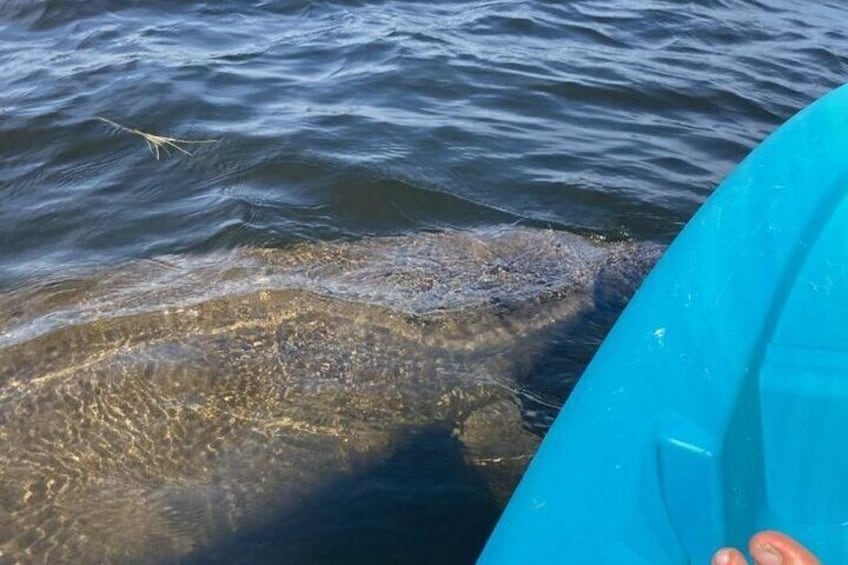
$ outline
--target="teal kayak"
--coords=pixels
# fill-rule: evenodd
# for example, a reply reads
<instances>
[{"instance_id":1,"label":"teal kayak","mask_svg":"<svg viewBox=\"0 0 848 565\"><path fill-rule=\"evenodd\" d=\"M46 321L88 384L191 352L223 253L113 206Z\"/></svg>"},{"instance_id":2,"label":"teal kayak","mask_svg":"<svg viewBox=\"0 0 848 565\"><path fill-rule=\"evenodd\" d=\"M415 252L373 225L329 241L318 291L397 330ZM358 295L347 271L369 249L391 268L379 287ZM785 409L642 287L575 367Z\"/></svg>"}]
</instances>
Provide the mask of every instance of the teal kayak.
<instances>
[{"instance_id":1,"label":"teal kayak","mask_svg":"<svg viewBox=\"0 0 848 565\"><path fill-rule=\"evenodd\" d=\"M829 564L848 561L848 275L848 84L811 104L770 135L729 175L677 237L631 301L596 354L538 451L480 557L480 564L511 563L708 564L713 551L724 545L745 548L750 535L764 529L778 529L796 538Z\"/></svg>"}]
</instances>

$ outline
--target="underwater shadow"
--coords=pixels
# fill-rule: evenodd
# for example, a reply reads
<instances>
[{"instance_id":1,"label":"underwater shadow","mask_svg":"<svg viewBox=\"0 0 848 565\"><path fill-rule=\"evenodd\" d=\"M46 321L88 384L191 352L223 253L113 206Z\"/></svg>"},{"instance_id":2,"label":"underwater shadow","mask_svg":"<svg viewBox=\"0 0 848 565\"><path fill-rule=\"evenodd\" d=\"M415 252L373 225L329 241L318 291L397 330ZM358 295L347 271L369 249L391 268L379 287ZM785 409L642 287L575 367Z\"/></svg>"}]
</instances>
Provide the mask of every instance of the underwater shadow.
<instances>
[{"instance_id":1,"label":"underwater shadow","mask_svg":"<svg viewBox=\"0 0 848 565\"><path fill-rule=\"evenodd\" d=\"M447 427L430 426L417 429L402 440L387 459L327 482L297 508L284 510L260 527L236 533L210 547L199 549L179 561L190 563L473 563L481 550L500 513L501 509L485 480L477 470L467 464L463 455L463 445Z\"/></svg>"}]
</instances>

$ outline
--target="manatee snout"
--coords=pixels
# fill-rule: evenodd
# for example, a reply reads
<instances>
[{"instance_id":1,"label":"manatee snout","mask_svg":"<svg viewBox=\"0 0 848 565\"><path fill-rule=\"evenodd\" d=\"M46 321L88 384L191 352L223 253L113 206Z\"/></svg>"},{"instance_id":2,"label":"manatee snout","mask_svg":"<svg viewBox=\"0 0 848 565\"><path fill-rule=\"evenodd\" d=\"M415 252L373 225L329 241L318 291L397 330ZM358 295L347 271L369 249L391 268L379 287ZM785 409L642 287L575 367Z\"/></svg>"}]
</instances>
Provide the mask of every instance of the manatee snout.
<instances>
[{"instance_id":1,"label":"manatee snout","mask_svg":"<svg viewBox=\"0 0 848 565\"><path fill-rule=\"evenodd\" d=\"M629 242L616 244L610 247L606 258L599 269L594 288L594 298L597 307L607 311L619 311L625 306L664 252L665 246L652 242Z\"/></svg>"}]
</instances>

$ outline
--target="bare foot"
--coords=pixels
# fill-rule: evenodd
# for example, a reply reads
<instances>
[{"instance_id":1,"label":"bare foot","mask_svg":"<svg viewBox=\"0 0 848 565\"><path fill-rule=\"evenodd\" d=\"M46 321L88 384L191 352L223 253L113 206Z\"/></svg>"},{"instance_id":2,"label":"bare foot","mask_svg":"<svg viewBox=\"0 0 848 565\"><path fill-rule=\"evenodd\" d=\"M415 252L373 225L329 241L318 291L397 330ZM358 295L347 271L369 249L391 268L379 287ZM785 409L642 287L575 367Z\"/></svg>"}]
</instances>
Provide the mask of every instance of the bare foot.
<instances>
[{"instance_id":1,"label":"bare foot","mask_svg":"<svg viewBox=\"0 0 848 565\"><path fill-rule=\"evenodd\" d=\"M820 561L815 556L793 539L783 534L773 531L764 531L753 536L749 542L749 551L756 565L820 565ZM715 553L712 559L712 565L747 565L747 561L741 552L732 548L724 548Z\"/></svg>"}]
</instances>

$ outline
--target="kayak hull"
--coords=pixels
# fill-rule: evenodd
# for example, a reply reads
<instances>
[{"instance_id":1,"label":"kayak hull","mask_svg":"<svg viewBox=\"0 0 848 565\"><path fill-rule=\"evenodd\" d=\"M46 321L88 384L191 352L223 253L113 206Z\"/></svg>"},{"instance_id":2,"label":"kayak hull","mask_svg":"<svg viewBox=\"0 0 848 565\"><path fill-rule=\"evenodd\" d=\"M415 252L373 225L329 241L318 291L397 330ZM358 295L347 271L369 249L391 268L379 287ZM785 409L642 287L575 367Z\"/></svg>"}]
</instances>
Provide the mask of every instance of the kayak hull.
<instances>
[{"instance_id":1,"label":"kayak hull","mask_svg":"<svg viewBox=\"0 0 848 565\"><path fill-rule=\"evenodd\" d=\"M481 563L708 563L712 553L722 545L746 546L748 537L761 529L779 529L802 541L825 562L848 562L848 450L844 436L848 431L848 93L846 85L805 108L761 143L725 180L682 231L638 291L595 356L539 449L479 559Z\"/></svg>"}]
</instances>

